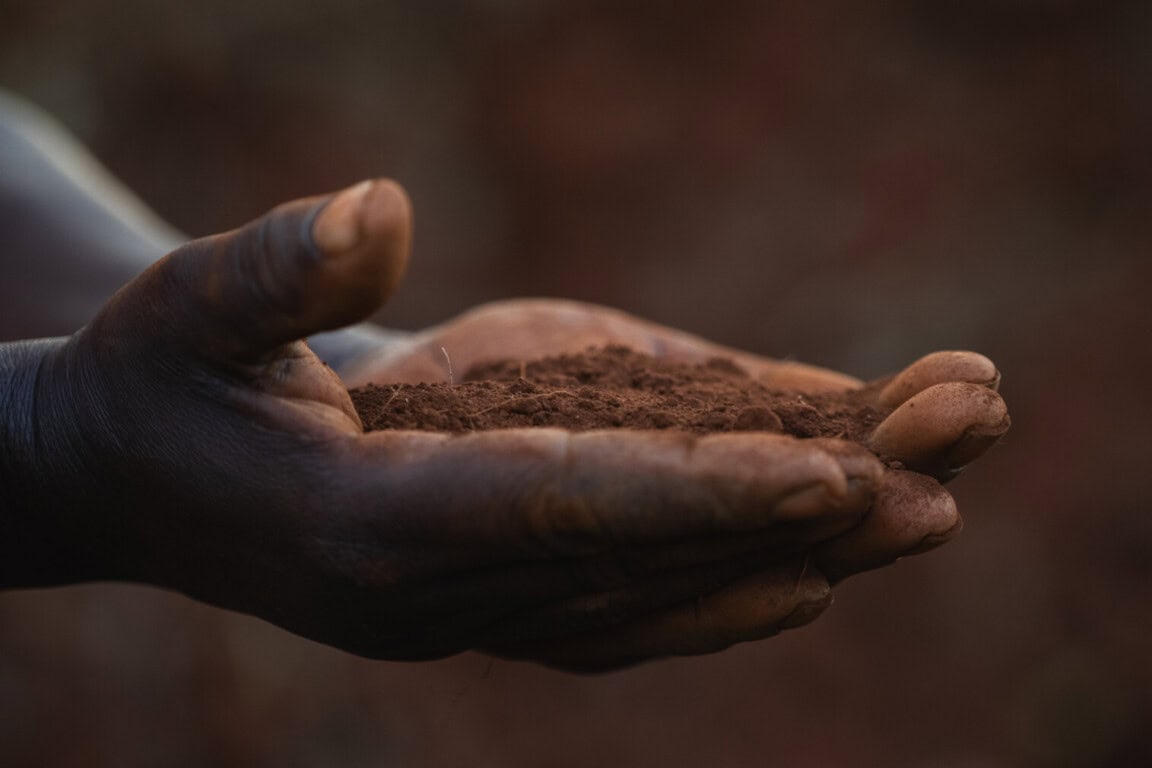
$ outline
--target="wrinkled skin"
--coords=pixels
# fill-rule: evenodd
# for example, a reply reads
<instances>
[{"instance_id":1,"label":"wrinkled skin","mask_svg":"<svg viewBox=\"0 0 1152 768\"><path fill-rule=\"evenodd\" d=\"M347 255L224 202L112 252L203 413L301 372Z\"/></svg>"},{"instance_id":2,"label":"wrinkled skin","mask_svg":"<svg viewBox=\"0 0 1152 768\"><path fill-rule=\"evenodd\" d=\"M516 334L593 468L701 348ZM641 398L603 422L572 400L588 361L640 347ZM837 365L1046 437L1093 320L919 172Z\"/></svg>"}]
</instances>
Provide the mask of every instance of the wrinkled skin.
<instances>
[{"instance_id":1,"label":"wrinkled skin","mask_svg":"<svg viewBox=\"0 0 1152 768\"><path fill-rule=\"evenodd\" d=\"M366 656L391 659L437 658L471 648L581 671L603 670L663 656L709 652L809 622L831 603L830 583L944 542L960 528L955 505L936 479L947 479L989 447L1008 425L994 366L979 354L946 352L920 361L886 382L868 386L839 373L754 357L602 308L549 300L495 304L362 356L346 369L346 384L444 379L443 346L459 371L486 357L535 357L612 341L683 361L728 354L766 382L804 392L851 388L896 410L873 435L874 449L907 467L892 471L858 444L753 433L699 437L674 432L515 430L458 435L384 431L364 435L343 383L300 339L367 318L399 284L412 230L409 203L398 186L384 181L285 205L243 229L183 245L120 291L81 333L25 348L9 401L29 409L34 429L9 429L7 469L20 478L0 570L7 587L122 578L172 588L210 603L255 614L296 633Z\"/></svg>"}]
</instances>

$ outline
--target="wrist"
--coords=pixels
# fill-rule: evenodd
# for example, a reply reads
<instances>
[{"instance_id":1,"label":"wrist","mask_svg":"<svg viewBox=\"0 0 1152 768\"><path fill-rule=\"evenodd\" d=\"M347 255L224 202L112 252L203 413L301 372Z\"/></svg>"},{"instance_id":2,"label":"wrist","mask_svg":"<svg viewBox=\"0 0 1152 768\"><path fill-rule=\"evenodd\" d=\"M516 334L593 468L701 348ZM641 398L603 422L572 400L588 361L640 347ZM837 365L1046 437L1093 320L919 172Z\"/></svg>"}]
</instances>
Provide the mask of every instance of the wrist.
<instances>
[{"instance_id":1,"label":"wrist","mask_svg":"<svg viewBox=\"0 0 1152 768\"><path fill-rule=\"evenodd\" d=\"M59 432L45 406L46 379L52 358L66 345L67 338L53 338L0 344L0 588L48 586L84 580L88 569L83 564L86 559L74 553L75 541L69 546L62 524L63 514L70 505L64 503L65 489L77 487L77 471L60 451L49 451L44 439L46 434Z\"/></svg>"}]
</instances>

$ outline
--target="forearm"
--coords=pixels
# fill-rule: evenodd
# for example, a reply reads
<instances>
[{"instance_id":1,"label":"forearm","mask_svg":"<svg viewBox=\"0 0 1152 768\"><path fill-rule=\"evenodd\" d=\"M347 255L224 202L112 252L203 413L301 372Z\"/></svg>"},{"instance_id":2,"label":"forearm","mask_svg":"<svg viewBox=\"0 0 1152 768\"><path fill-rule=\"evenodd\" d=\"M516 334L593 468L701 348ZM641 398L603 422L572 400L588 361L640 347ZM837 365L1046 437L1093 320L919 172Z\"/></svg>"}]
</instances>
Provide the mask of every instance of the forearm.
<instances>
[{"instance_id":1,"label":"forearm","mask_svg":"<svg viewBox=\"0 0 1152 768\"><path fill-rule=\"evenodd\" d=\"M105 169L56 122L33 106L0 92L0 233L0 339L15 339L70 334L83 325L118 288L185 238L165 224Z\"/></svg>"},{"instance_id":2,"label":"forearm","mask_svg":"<svg viewBox=\"0 0 1152 768\"><path fill-rule=\"evenodd\" d=\"M40 438L43 427L38 412L38 391L44 363L50 353L64 344L66 339L58 338L0 344L0 588L53 585L76 580L79 563L62 547L53 522L59 509L44 491L55 483L53 479L59 469L59 456L46 456Z\"/></svg>"}]
</instances>

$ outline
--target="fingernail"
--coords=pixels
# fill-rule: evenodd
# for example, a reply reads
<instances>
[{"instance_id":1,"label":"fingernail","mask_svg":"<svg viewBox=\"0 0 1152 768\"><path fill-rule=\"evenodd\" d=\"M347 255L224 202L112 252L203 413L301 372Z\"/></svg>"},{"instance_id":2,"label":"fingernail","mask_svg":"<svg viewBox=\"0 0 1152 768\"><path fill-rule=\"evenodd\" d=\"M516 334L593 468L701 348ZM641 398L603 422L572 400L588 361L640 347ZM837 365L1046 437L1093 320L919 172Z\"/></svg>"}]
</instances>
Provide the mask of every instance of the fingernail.
<instances>
[{"instance_id":1,"label":"fingernail","mask_svg":"<svg viewBox=\"0 0 1152 768\"><path fill-rule=\"evenodd\" d=\"M360 243L361 235L361 210L363 202L372 188L373 182L369 180L348 188L336 194L324 207L313 226L313 239L318 248L327 255L342 253L350 250Z\"/></svg>"},{"instance_id":2,"label":"fingernail","mask_svg":"<svg viewBox=\"0 0 1152 768\"><path fill-rule=\"evenodd\" d=\"M950 468L958 471L969 464L1002 439L1011 426L1010 416L1005 412L1000 420L994 423L983 424L967 431L964 436L949 450L947 460Z\"/></svg>"},{"instance_id":3,"label":"fingernail","mask_svg":"<svg viewBox=\"0 0 1152 768\"><path fill-rule=\"evenodd\" d=\"M818 482L794 491L775 505L774 511L782 517L789 518L793 517L804 518L826 511L832 502L829 488L823 482Z\"/></svg>"},{"instance_id":4,"label":"fingernail","mask_svg":"<svg viewBox=\"0 0 1152 768\"><path fill-rule=\"evenodd\" d=\"M850 477L848 479L848 490L839 507L845 510L855 510L862 516L872 505L880 482L872 477Z\"/></svg>"},{"instance_id":5,"label":"fingernail","mask_svg":"<svg viewBox=\"0 0 1152 768\"><path fill-rule=\"evenodd\" d=\"M927 535L916 545L905 551L900 557L920 554L942 546L959 534L963 527L963 519L957 518L956 523L950 528L944 531Z\"/></svg>"},{"instance_id":6,"label":"fingernail","mask_svg":"<svg viewBox=\"0 0 1152 768\"><path fill-rule=\"evenodd\" d=\"M782 620L778 626L782 630L796 628L809 624L817 618L831 605L833 598L832 592L828 591L822 598L802 603L798 606Z\"/></svg>"}]
</instances>

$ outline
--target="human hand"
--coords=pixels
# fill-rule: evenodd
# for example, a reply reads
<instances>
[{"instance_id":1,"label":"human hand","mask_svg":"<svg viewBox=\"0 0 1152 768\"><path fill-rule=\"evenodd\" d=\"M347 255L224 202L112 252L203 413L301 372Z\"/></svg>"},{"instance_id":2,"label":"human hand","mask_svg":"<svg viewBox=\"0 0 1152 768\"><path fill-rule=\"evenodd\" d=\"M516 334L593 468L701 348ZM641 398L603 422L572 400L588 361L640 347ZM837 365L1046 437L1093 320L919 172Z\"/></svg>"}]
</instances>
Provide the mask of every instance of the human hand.
<instances>
[{"instance_id":1,"label":"human hand","mask_svg":"<svg viewBox=\"0 0 1152 768\"><path fill-rule=\"evenodd\" d=\"M381 181L325 199L294 202L237 231L189 243L163 259L118 293L86 328L69 339L24 347L7 401L3 471L20 490L4 509L3 580L10 587L99 579L133 580L171 588L216 605L252 613L305 636L366 656L395 659L435 658L471 648L577 669L602 669L665 655L703 652L809 621L830 601L827 581L812 559L824 543L857 526L884 485L882 465L866 449L836 441L802 441L770 434L708 436L637 432L572 434L558 430L530 429L456 436L409 432L363 433L344 386L298 339L367 317L395 288L406 260L410 228L408 203L397 186Z\"/></svg>"},{"instance_id":2,"label":"human hand","mask_svg":"<svg viewBox=\"0 0 1152 768\"><path fill-rule=\"evenodd\" d=\"M769 387L803 393L850 392L851 399L889 414L864 442L887 461L874 504L860 526L805 551L805 566L824 575L832 584L855 573L885 565L902 556L926 551L949 541L962 527L952 498L941 486L998 441L1009 426L1007 411L997 392L1000 374L989 359L972 352L937 352L922 358L895 375L868 384L840 373L797 363L776 361L720 346L694 336L602 307L558 300L514 300L485 305L359 361L345 375L351 385L447 380L446 352L461 373L475 364L496 359L531 360L559 354L580 352L590 347L618 344L664 359L702 363L717 356L732 359ZM743 585L734 585L662 617L643 631L698 639L707 605L724 614L711 622L713 644L690 647L697 640L685 639L684 652L713 649L751 636L768 625L754 620L765 601L787 598L794 586L785 578L769 583L755 579ZM586 649L567 649L569 663L576 663ZM614 642L637 632L636 627L622 627Z\"/></svg>"}]
</instances>

